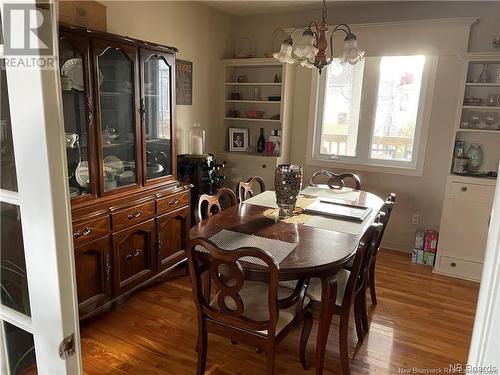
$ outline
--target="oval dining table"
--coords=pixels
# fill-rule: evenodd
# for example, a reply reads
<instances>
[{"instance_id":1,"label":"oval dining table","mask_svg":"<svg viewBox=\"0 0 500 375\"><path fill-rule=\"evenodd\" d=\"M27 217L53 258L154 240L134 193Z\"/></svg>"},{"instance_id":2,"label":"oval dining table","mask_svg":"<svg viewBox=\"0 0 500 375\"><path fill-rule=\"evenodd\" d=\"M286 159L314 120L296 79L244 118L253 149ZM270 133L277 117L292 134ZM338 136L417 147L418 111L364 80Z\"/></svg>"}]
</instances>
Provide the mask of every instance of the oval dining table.
<instances>
[{"instance_id":1,"label":"oval dining table","mask_svg":"<svg viewBox=\"0 0 500 375\"><path fill-rule=\"evenodd\" d=\"M328 338L336 295L335 276L355 254L358 243L365 231L373 222L384 201L373 193L348 189L348 194L328 189L314 188L314 196L332 198L340 203L346 203L371 208L369 215L360 223L347 222L343 220L333 220L327 230L324 224L316 228L314 224L290 223L270 217L268 213L275 198L275 191L266 191L204 220L191 229L189 235L190 239L201 237L208 238L224 230L259 236L296 244L295 248L279 264L279 276L281 281L304 279L316 277L321 279L322 290L316 349L316 374L323 374L326 345ZM245 270L245 278L252 280L264 280L265 268L242 266ZM310 188L306 188L303 192L308 194Z\"/></svg>"}]
</instances>

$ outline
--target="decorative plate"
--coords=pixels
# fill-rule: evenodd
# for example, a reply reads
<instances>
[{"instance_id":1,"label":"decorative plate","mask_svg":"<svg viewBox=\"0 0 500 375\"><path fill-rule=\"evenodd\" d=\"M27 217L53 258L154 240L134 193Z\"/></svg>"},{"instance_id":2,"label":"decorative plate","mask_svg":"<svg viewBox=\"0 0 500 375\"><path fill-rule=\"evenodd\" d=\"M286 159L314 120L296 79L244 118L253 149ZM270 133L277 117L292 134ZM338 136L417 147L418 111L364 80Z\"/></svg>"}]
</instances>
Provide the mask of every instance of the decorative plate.
<instances>
[{"instance_id":1,"label":"decorative plate","mask_svg":"<svg viewBox=\"0 0 500 375\"><path fill-rule=\"evenodd\" d=\"M124 171L125 165L124 167L124 162L116 156L112 155L109 155L103 159L104 169L108 168L112 170L116 174L120 174Z\"/></svg>"},{"instance_id":2,"label":"decorative plate","mask_svg":"<svg viewBox=\"0 0 500 375\"><path fill-rule=\"evenodd\" d=\"M86 187L89 183L89 174L88 161L81 161L78 165L75 170L75 177L77 181L78 184L82 187Z\"/></svg>"},{"instance_id":3,"label":"decorative plate","mask_svg":"<svg viewBox=\"0 0 500 375\"><path fill-rule=\"evenodd\" d=\"M82 58L74 58L69 60L64 63L61 69L61 75L64 77L70 77L71 81L72 88L79 91L84 91L84 84L83 71Z\"/></svg>"}]
</instances>

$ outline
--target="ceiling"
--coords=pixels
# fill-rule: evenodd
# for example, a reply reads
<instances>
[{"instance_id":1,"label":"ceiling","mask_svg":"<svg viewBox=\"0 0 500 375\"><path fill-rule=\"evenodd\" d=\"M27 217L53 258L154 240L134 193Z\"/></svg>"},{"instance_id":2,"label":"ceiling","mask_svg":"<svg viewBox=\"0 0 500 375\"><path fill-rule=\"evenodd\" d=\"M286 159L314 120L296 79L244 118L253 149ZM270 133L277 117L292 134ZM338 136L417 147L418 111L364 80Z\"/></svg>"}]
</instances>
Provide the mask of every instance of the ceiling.
<instances>
[{"instance_id":1,"label":"ceiling","mask_svg":"<svg viewBox=\"0 0 500 375\"><path fill-rule=\"evenodd\" d=\"M271 13L275 13L306 10L311 9L321 9L321 0L234 0L200 0L205 4L222 12L236 16L244 16ZM365 5L369 3L387 3L387 1L373 1L327 0L328 9L333 6L360 5Z\"/></svg>"}]
</instances>

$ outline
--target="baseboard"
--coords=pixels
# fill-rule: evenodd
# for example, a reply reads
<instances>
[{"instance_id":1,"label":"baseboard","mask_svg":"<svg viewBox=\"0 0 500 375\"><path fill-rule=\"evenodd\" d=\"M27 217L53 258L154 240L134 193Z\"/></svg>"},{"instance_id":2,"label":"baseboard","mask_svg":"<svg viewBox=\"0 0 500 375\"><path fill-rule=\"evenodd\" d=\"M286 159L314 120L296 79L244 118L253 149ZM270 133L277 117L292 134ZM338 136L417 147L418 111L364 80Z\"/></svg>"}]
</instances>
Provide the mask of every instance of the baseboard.
<instances>
[{"instance_id":1,"label":"baseboard","mask_svg":"<svg viewBox=\"0 0 500 375\"><path fill-rule=\"evenodd\" d=\"M396 251L410 254L412 250L408 250L406 245L400 243L389 241L383 241L381 245L381 247L387 249Z\"/></svg>"}]
</instances>

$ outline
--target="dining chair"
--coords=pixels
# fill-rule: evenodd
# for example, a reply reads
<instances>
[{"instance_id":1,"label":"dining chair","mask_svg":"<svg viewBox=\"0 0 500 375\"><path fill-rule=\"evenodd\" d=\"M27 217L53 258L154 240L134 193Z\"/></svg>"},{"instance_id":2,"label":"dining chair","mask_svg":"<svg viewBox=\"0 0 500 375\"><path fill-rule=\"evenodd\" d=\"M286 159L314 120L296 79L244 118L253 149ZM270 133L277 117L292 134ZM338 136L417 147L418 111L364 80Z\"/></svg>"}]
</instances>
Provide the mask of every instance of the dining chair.
<instances>
[{"instance_id":1,"label":"dining chair","mask_svg":"<svg viewBox=\"0 0 500 375\"><path fill-rule=\"evenodd\" d=\"M235 194L231 189L227 188L220 188L215 195L204 194L199 196L195 218L197 224L203 220L223 210L223 206L222 202L225 198L229 198L229 206L233 206L237 204L237 198Z\"/></svg>"},{"instance_id":2,"label":"dining chair","mask_svg":"<svg viewBox=\"0 0 500 375\"><path fill-rule=\"evenodd\" d=\"M353 188L356 190L361 190L361 182L359 176L353 173L348 173L336 174L332 171L322 169L324 170L319 170L313 173L310 179L310 186L328 186L328 188L338 190L342 189L346 187L346 181L349 181L353 183ZM326 184L319 184L315 183L316 179L321 176L324 176L328 179Z\"/></svg>"},{"instance_id":3,"label":"dining chair","mask_svg":"<svg viewBox=\"0 0 500 375\"><path fill-rule=\"evenodd\" d=\"M275 351L277 345L297 323L304 322L300 344L300 353L305 353L305 349L312 325L312 315L308 308L309 299L306 295L308 280L300 280L293 292L278 285L279 265L269 253L261 249L250 247L228 251L220 248L208 239L198 238L190 241L187 254L193 292L198 318L198 342L197 346L198 356L197 375L204 374L206 364L208 332L228 338L233 342L241 342L266 353L268 374L274 374ZM267 267L266 282L246 280L245 273L242 263L250 259L258 262L260 267ZM306 366L304 356L301 360L302 366ZM212 294L212 282L215 290Z\"/></svg>"},{"instance_id":4,"label":"dining chair","mask_svg":"<svg viewBox=\"0 0 500 375\"><path fill-rule=\"evenodd\" d=\"M382 223L383 227L379 242L371 261L369 273L369 284L371 299L373 305L377 305L377 301L375 285L375 275L376 261L378 253L380 249L380 245L391 215L393 209L395 205L396 199L396 194L391 193L380 210L379 212L384 214L380 216L380 222Z\"/></svg>"},{"instance_id":5,"label":"dining chair","mask_svg":"<svg viewBox=\"0 0 500 375\"><path fill-rule=\"evenodd\" d=\"M373 256L372 256L368 273L367 286L370 290L370 294L372 305L377 305L375 281L375 276L376 260L380 249L380 245L396 201L396 195L392 192L379 210L376 221L382 225L382 231L378 239L378 243L375 244L376 246ZM364 332L368 332L369 326L368 315L366 303L366 298L362 302L362 311L361 320ZM353 266L353 261L350 261L344 268L348 270L351 270Z\"/></svg>"},{"instance_id":6,"label":"dining chair","mask_svg":"<svg viewBox=\"0 0 500 375\"><path fill-rule=\"evenodd\" d=\"M264 192L266 189L264 180L258 176L254 176L249 179L246 182L242 181L238 183L237 191L240 203L247 199L247 197L252 197L256 195L254 190L258 184L259 185L260 193Z\"/></svg>"},{"instance_id":7,"label":"dining chair","mask_svg":"<svg viewBox=\"0 0 500 375\"><path fill-rule=\"evenodd\" d=\"M332 313L340 316L339 333L339 348L342 371L343 374L349 374L350 370L348 352L348 331L351 307L354 307L355 324L358 342L363 342L364 335L362 318L363 300L365 300L366 287L371 259L376 249L377 243L382 231L382 223L375 222L367 229L359 241L354 259L352 270L342 269L335 275L335 282L337 294ZM320 278L312 278L309 283L306 294L316 306L320 304L322 289ZM305 358L305 354L301 354L301 359L303 356L307 368L307 362Z\"/></svg>"}]
</instances>

